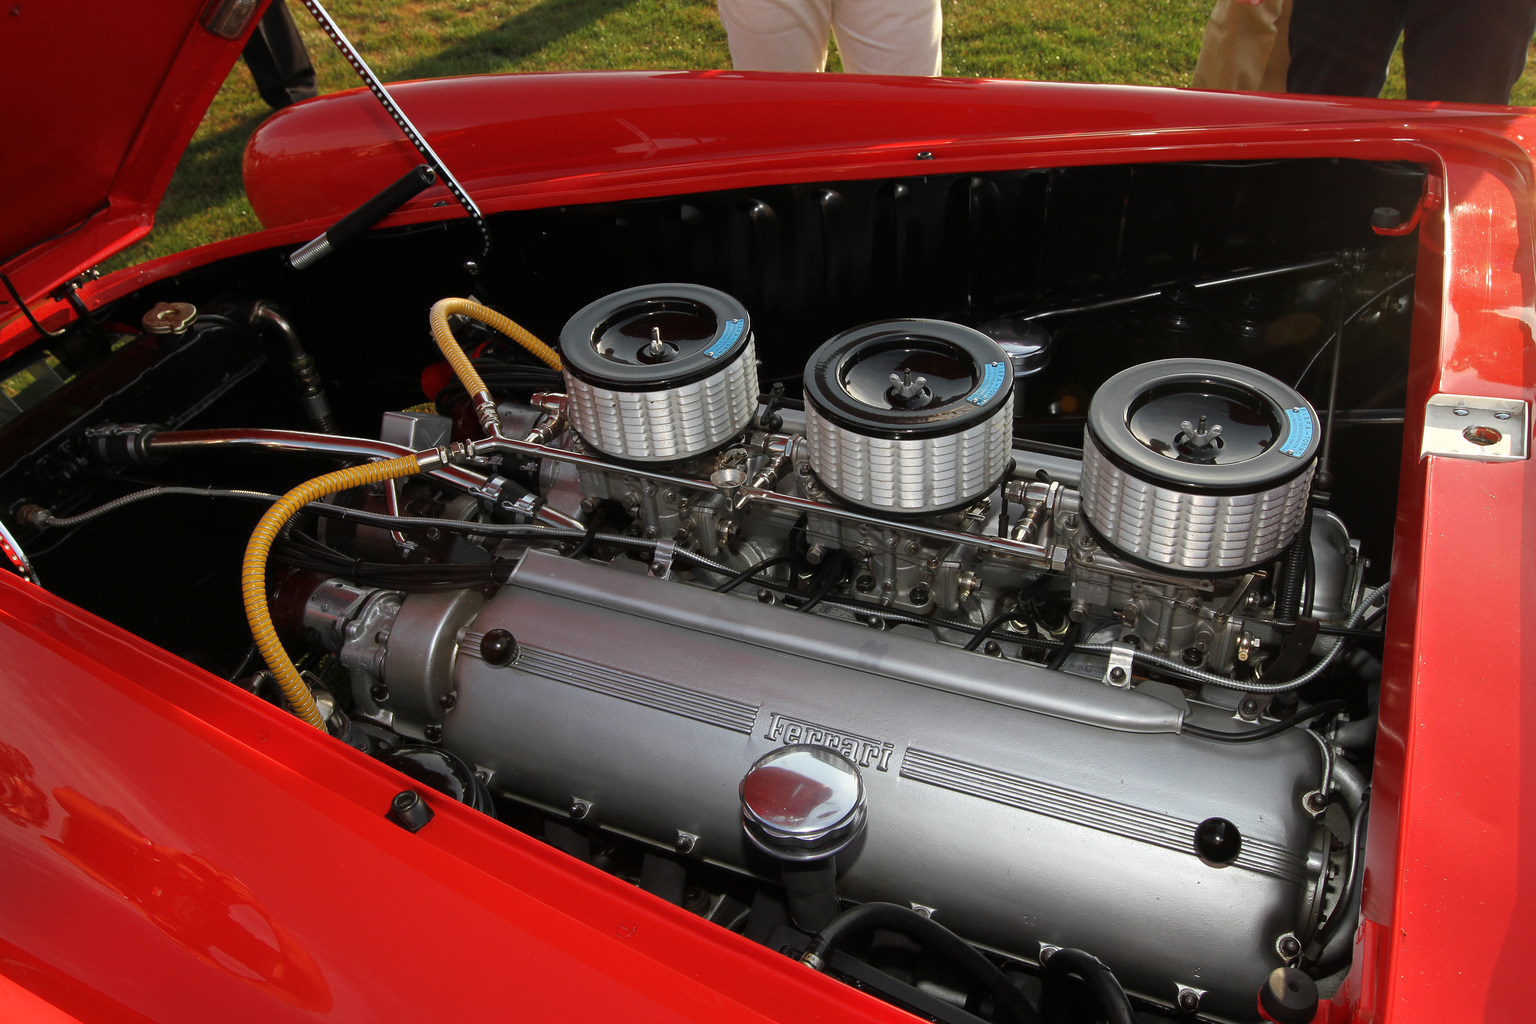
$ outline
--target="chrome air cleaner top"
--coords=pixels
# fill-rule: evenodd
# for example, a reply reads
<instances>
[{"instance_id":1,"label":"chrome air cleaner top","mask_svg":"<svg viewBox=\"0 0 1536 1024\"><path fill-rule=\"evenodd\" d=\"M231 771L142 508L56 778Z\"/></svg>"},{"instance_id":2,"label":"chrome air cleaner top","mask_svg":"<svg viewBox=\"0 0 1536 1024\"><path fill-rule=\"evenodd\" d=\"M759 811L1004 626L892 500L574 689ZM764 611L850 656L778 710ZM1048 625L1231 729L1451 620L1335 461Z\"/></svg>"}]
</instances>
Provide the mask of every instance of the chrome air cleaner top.
<instances>
[{"instance_id":1,"label":"chrome air cleaner top","mask_svg":"<svg viewBox=\"0 0 1536 1024\"><path fill-rule=\"evenodd\" d=\"M996 487L1008 469L1011 447L1013 374L1005 351L989 337L961 325L935 320L901 319L868 324L837 335L819 348L805 371L806 432L811 468L828 491L849 505L890 514L929 515L963 507Z\"/></svg>"},{"instance_id":2,"label":"chrome air cleaner top","mask_svg":"<svg viewBox=\"0 0 1536 1024\"><path fill-rule=\"evenodd\" d=\"M1111 377L1093 396L1085 432L1081 490L1083 514L1102 542L1114 552L1146 566L1181 573L1219 575L1240 573L1275 558L1293 540L1305 514L1320 436L1317 414L1298 392L1267 374L1237 364L1205 359L1169 359L1134 366Z\"/></svg>"},{"instance_id":3,"label":"chrome air cleaner top","mask_svg":"<svg viewBox=\"0 0 1536 1024\"><path fill-rule=\"evenodd\" d=\"M746 308L730 296L705 286L680 283L647 285L620 291L587 305L570 319L559 337L570 419L577 433L595 449L614 458L646 463L675 462L699 456L723 445L746 427L757 406L758 390L755 349Z\"/></svg>"}]
</instances>

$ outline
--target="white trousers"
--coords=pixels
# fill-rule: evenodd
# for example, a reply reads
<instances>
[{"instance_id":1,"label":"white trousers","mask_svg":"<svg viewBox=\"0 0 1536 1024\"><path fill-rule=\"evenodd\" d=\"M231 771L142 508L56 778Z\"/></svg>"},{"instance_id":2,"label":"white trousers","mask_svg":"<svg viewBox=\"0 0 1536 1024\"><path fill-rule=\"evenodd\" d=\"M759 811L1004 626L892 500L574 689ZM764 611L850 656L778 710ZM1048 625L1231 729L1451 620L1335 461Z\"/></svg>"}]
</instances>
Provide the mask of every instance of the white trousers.
<instances>
[{"instance_id":1,"label":"white trousers","mask_svg":"<svg viewBox=\"0 0 1536 1024\"><path fill-rule=\"evenodd\" d=\"M728 34L733 67L738 70L817 72L826 70L829 32L834 32L845 71L858 74L937 76L940 72L942 15L939 0L718 0L719 14Z\"/></svg>"}]
</instances>

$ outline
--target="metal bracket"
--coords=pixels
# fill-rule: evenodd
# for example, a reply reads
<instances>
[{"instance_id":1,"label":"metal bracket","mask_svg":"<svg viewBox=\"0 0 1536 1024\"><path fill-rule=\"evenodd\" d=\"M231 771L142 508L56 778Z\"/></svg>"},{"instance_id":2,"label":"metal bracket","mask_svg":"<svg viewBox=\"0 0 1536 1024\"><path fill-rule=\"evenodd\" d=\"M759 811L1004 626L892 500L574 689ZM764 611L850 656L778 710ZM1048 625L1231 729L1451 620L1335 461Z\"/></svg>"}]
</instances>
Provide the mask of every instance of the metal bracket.
<instances>
[{"instance_id":1,"label":"metal bracket","mask_svg":"<svg viewBox=\"0 0 1536 1024\"><path fill-rule=\"evenodd\" d=\"M1130 688L1132 681L1132 672L1136 648L1129 644L1116 642L1112 644L1102 681L1107 685L1118 688Z\"/></svg>"},{"instance_id":2,"label":"metal bracket","mask_svg":"<svg viewBox=\"0 0 1536 1024\"><path fill-rule=\"evenodd\" d=\"M1437 394L1428 399L1420 457L1432 455L1492 462L1523 460L1527 458L1530 429L1529 404L1521 400L1449 394Z\"/></svg>"},{"instance_id":3,"label":"metal bracket","mask_svg":"<svg viewBox=\"0 0 1536 1024\"><path fill-rule=\"evenodd\" d=\"M652 577L660 579L670 579L676 546L675 540L669 539L657 541L649 573Z\"/></svg>"},{"instance_id":4,"label":"metal bracket","mask_svg":"<svg viewBox=\"0 0 1536 1024\"><path fill-rule=\"evenodd\" d=\"M1197 1011L1203 998L1208 994L1208 990L1200 989L1175 981L1177 989L1176 1006L1185 1013L1193 1013Z\"/></svg>"}]
</instances>

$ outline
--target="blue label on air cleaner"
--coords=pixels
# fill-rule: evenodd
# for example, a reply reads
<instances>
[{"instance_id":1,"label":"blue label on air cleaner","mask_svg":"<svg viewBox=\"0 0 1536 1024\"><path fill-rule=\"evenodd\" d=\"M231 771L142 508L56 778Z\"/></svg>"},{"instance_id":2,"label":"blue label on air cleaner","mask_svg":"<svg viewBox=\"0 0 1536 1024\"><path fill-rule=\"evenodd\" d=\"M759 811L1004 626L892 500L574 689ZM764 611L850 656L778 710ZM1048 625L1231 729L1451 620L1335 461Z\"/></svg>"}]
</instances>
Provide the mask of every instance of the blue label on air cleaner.
<instances>
[{"instance_id":1,"label":"blue label on air cleaner","mask_svg":"<svg viewBox=\"0 0 1536 1024\"><path fill-rule=\"evenodd\" d=\"M974 392L966 400L978 406L984 405L996 395L1003 386L1005 379L1005 371L1003 362L992 362L985 365L983 380Z\"/></svg>"},{"instance_id":2,"label":"blue label on air cleaner","mask_svg":"<svg viewBox=\"0 0 1536 1024\"><path fill-rule=\"evenodd\" d=\"M1282 453L1299 459L1303 458L1312 441L1314 430L1313 418L1309 410L1303 407L1296 407L1286 410L1289 426L1289 432L1285 444L1281 449Z\"/></svg>"},{"instance_id":3,"label":"blue label on air cleaner","mask_svg":"<svg viewBox=\"0 0 1536 1024\"><path fill-rule=\"evenodd\" d=\"M716 359L728 352L741 335L744 328L744 321L738 318L727 321L721 336L703 353L707 358Z\"/></svg>"}]
</instances>

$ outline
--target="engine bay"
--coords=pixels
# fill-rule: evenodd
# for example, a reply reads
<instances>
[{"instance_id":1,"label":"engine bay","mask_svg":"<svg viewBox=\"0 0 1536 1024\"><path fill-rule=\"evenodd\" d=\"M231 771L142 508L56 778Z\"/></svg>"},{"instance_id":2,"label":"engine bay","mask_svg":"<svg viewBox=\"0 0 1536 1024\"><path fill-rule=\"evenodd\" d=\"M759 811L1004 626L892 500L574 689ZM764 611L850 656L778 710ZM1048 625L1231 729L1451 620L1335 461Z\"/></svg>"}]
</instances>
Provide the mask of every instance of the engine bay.
<instances>
[{"instance_id":1,"label":"engine bay","mask_svg":"<svg viewBox=\"0 0 1536 1024\"><path fill-rule=\"evenodd\" d=\"M272 250L234 256L149 285L6 362L0 445L0 512L43 586L299 716L420 784L391 813L404 828L426 827L431 801L452 797L701 916L931 1019L1180 1019L1249 1020L1274 973L1324 989L1348 966L1358 912L1405 396L1416 238L1386 230L1418 201L1423 173L1409 164L1289 160L1084 167L807 184L501 213L489 219L497 259L465 275L460 223L377 232L299 271Z\"/></svg>"}]
</instances>

